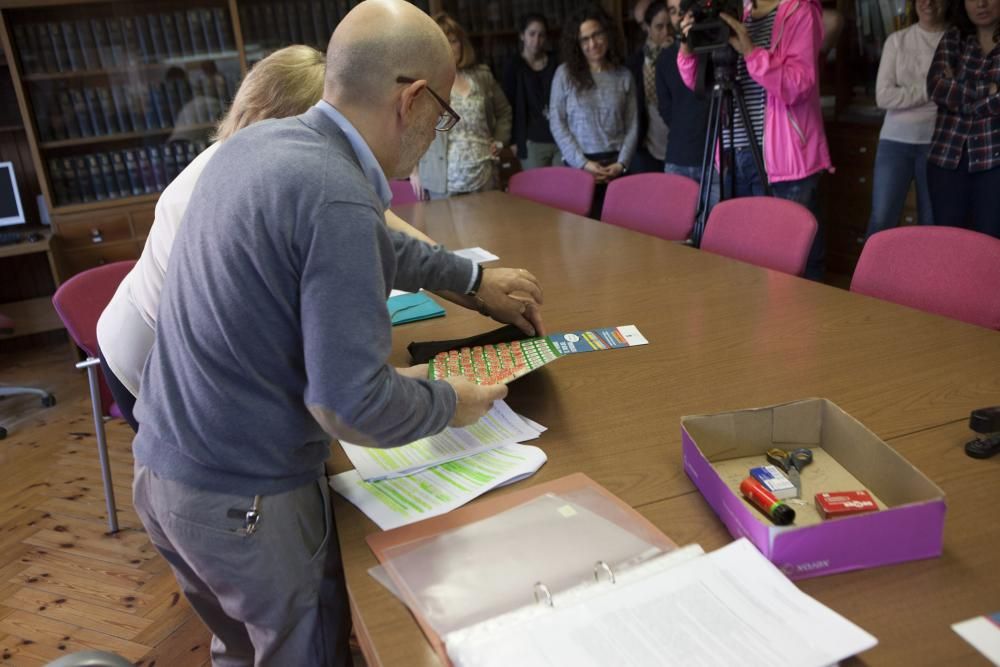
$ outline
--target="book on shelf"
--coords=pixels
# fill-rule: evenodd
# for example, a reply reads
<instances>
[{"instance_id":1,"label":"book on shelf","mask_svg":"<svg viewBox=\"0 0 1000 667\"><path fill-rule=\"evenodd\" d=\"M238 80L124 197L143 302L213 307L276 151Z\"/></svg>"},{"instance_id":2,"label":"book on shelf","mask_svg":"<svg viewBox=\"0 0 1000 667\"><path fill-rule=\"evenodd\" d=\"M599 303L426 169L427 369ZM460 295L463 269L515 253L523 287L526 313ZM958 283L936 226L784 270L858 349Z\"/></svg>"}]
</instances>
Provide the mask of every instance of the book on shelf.
<instances>
[{"instance_id":1,"label":"book on shelf","mask_svg":"<svg viewBox=\"0 0 1000 667\"><path fill-rule=\"evenodd\" d=\"M69 21L61 21L59 27L61 32L65 50L68 68L69 71L77 71L84 69L80 45L74 24Z\"/></svg>"},{"instance_id":2,"label":"book on shelf","mask_svg":"<svg viewBox=\"0 0 1000 667\"><path fill-rule=\"evenodd\" d=\"M329 40L332 30L329 29L330 24L324 14L323 4L318 0L312 0L309 4L313 24L317 37L317 46L325 45Z\"/></svg>"},{"instance_id":3,"label":"book on shelf","mask_svg":"<svg viewBox=\"0 0 1000 667\"><path fill-rule=\"evenodd\" d=\"M156 116L156 113L151 100L149 91L147 87L138 86L132 90L131 101L133 108L133 123L135 124L137 131L154 130L159 128L159 124ZM134 113L138 110L138 114Z\"/></svg>"},{"instance_id":4,"label":"book on shelf","mask_svg":"<svg viewBox=\"0 0 1000 667\"><path fill-rule=\"evenodd\" d=\"M135 18L130 16L125 16L120 19L119 26L122 34L123 64L131 66L141 62L145 62L140 49Z\"/></svg>"},{"instance_id":5,"label":"book on shelf","mask_svg":"<svg viewBox=\"0 0 1000 667\"><path fill-rule=\"evenodd\" d=\"M154 54L157 60L167 57L170 55L166 48L160 17L155 14L147 14L141 20L145 21L149 38L149 47Z\"/></svg>"},{"instance_id":6,"label":"book on shelf","mask_svg":"<svg viewBox=\"0 0 1000 667\"><path fill-rule=\"evenodd\" d=\"M184 56L188 56L192 55L192 46L190 40L190 35L188 29L186 16L183 11L176 11L171 15L175 25L175 29L179 46L179 55Z\"/></svg>"},{"instance_id":7,"label":"book on shelf","mask_svg":"<svg viewBox=\"0 0 1000 667\"><path fill-rule=\"evenodd\" d=\"M161 84L153 83L148 86L148 93L149 99L157 125L158 129L165 129L171 127L173 123L173 119L170 114L168 103Z\"/></svg>"},{"instance_id":8,"label":"book on shelf","mask_svg":"<svg viewBox=\"0 0 1000 667\"><path fill-rule=\"evenodd\" d=\"M284 3L278 3L274 4L268 3L264 4L265 11L269 8L273 11L274 19L274 23L265 23L264 26L274 26L271 32L281 45L286 45L291 43L291 38L288 31L287 18Z\"/></svg>"},{"instance_id":9,"label":"book on shelf","mask_svg":"<svg viewBox=\"0 0 1000 667\"><path fill-rule=\"evenodd\" d=\"M110 88L110 96L118 126L123 133L131 132L135 129L132 121L129 104L127 90L123 85L112 85Z\"/></svg>"},{"instance_id":10,"label":"book on shelf","mask_svg":"<svg viewBox=\"0 0 1000 667\"><path fill-rule=\"evenodd\" d=\"M26 75L30 75L38 73L42 71L42 66L40 62L40 52L37 43L37 39L32 29L33 26L17 23L12 26L12 30L15 46L20 57L20 62L22 70Z\"/></svg>"},{"instance_id":11,"label":"book on shelf","mask_svg":"<svg viewBox=\"0 0 1000 667\"><path fill-rule=\"evenodd\" d=\"M184 13L186 20L189 40L192 54L202 54L207 52L207 47L204 34L202 30L200 17L197 10L193 9L189 9Z\"/></svg>"},{"instance_id":12,"label":"book on shelf","mask_svg":"<svg viewBox=\"0 0 1000 667\"><path fill-rule=\"evenodd\" d=\"M104 86L100 86L93 90L106 133L111 134L120 134L122 131L112 98L111 94L108 88Z\"/></svg>"},{"instance_id":13,"label":"book on shelf","mask_svg":"<svg viewBox=\"0 0 1000 667\"><path fill-rule=\"evenodd\" d=\"M101 68L101 64L90 23L85 20L78 20L74 22L77 39L80 46L80 51L82 67L86 70L97 70Z\"/></svg>"},{"instance_id":14,"label":"book on shelf","mask_svg":"<svg viewBox=\"0 0 1000 667\"><path fill-rule=\"evenodd\" d=\"M149 158L145 150L141 148L133 149L139 170L143 192L148 193L156 192L156 185L155 178Z\"/></svg>"},{"instance_id":15,"label":"book on shelf","mask_svg":"<svg viewBox=\"0 0 1000 667\"><path fill-rule=\"evenodd\" d=\"M179 174L179 170L172 146L166 143L162 148L162 155L166 180L168 184Z\"/></svg>"},{"instance_id":16,"label":"book on shelf","mask_svg":"<svg viewBox=\"0 0 1000 667\"><path fill-rule=\"evenodd\" d=\"M211 11L202 7L201 9L191 10L195 13L200 30L201 35L201 39L204 45L204 51L207 55L219 52L222 48L217 39L213 21Z\"/></svg>"},{"instance_id":17,"label":"book on shelf","mask_svg":"<svg viewBox=\"0 0 1000 667\"><path fill-rule=\"evenodd\" d=\"M160 55L153 46L148 24L144 16L127 17L126 30L134 30L138 58L138 62L143 63L156 63L160 59Z\"/></svg>"},{"instance_id":18,"label":"book on shelf","mask_svg":"<svg viewBox=\"0 0 1000 667\"><path fill-rule=\"evenodd\" d=\"M124 162L130 185L132 195L141 195L144 191L142 176L135 149L122 151Z\"/></svg>"},{"instance_id":19,"label":"book on shelf","mask_svg":"<svg viewBox=\"0 0 1000 667\"><path fill-rule=\"evenodd\" d=\"M65 131L65 138L74 139L80 138L81 134L77 123L72 101L67 89L61 89L56 94L57 105L62 122L62 126Z\"/></svg>"},{"instance_id":20,"label":"book on shelf","mask_svg":"<svg viewBox=\"0 0 1000 667\"><path fill-rule=\"evenodd\" d=\"M160 147L154 146L150 146L146 148L149 159L153 175L156 191L162 191L166 186L166 175L165 166L162 160Z\"/></svg>"},{"instance_id":21,"label":"book on shelf","mask_svg":"<svg viewBox=\"0 0 1000 667\"><path fill-rule=\"evenodd\" d=\"M90 179L85 158L81 156L70 158L72 166L72 170L75 176L74 181L79 189L81 203L89 203L95 200L95 195L92 182Z\"/></svg>"},{"instance_id":22,"label":"book on shelf","mask_svg":"<svg viewBox=\"0 0 1000 667\"><path fill-rule=\"evenodd\" d=\"M299 25L299 31L301 35L301 39L300 43L315 45L319 43L316 33L316 27L312 21L312 13L307 2L301 1L296 4L296 9Z\"/></svg>"},{"instance_id":23,"label":"book on shelf","mask_svg":"<svg viewBox=\"0 0 1000 667\"><path fill-rule=\"evenodd\" d=\"M97 94L95 89L91 87L86 87L81 90L83 96L91 126L92 126L95 136L102 136L110 133L106 125Z\"/></svg>"},{"instance_id":24,"label":"book on shelf","mask_svg":"<svg viewBox=\"0 0 1000 667\"><path fill-rule=\"evenodd\" d=\"M91 189L94 195L94 199L98 201L102 201L108 198L107 189L96 155L92 154L88 154L83 158L86 164L87 180L89 180Z\"/></svg>"},{"instance_id":25,"label":"book on shelf","mask_svg":"<svg viewBox=\"0 0 1000 667\"><path fill-rule=\"evenodd\" d=\"M47 53L50 54L47 62L54 66L46 68L51 73L69 72L68 54L66 53L65 44L60 27L56 22L49 22L43 25L46 37Z\"/></svg>"},{"instance_id":26,"label":"book on shelf","mask_svg":"<svg viewBox=\"0 0 1000 667\"><path fill-rule=\"evenodd\" d=\"M111 162L108 154L102 152L95 155L99 167L105 192L108 198L116 198L120 197L120 193Z\"/></svg>"},{"instance_id":27,"label":"book on shelf","mask_svg":"<svg viewBox=\"0 0 1000 667\"><path fill-rule=\"evenodd\" d=\"M106 26L109 48L113 67L121 67L129 64L129 58L126 52L126 45L121 23L117 17L110 17L106 19Z\"/></svg>"},{"instance_id":28,"label":"book on shelf","mask_svg":"<svg viewBox=\"0 0 1000 667\"><path fill-rule=\"evenodd\" d=\"M65 203L75 204L83 202L82 193L72 158L62 158L58 161L61 166L59 173L66 190L66 198Z\"/></svg>"},{"instance_id":29,"label":"book on shelf","mask_svg":"<svg viewBox=\"0 0 1000 667\"><path fill-rule=\"evenodd\" d=\"M92 137L95 133L83 94L81 90L74 88L70 88L68 92L75 118L81 137Z\"/></svg>"},{"instance_id":30,"label":"book on shelf","mask_svg":"<svg viewBox=\"0 0 1000 667\"><path fill-rule=\"evenodd\" d=\"M165 149L169 149L173 153L174 162L179 173L181 171L189 164L189 160L187 160L187 144L190 142L179 142L168 143Z\"/></svg>"},{"instance_id":31,"label":"book on shelf","mask_svg":"<svg viewBox=\"0 0 1000 667\"><path fill-rule=\"evenodd\" d=\"M169 59L177 58L183 55L180 44L177 30L174 21L173 15L169 13L162 13L158 15L162 31L166 57Z\"/></svg>"},{"instance_id":32,"label":"book on shelf","mask_svg":"<svg viewBox=\"0 0 1000 667\"><path fill-rule=\"evenodd\" d=\"M180 98L178 89L176 85L176 81L168 79L161 84L163 92L173 124L177 124L183 105Z\"/></svg>"},{"instance_id":33,"label":"book on shelf","mask_svg":"<svg viewBox=\"0 0 1000 667\"><path fill-rule=\"evenodd\" d=\"M132 187L121 151L115 151L110 154L110 160L115 182L117 186L117 197L122 198L131 196L132 192Z\"/></svg>"},{"instance_id":34,"label":"book on shelf","mask_svg":"<svg viewBox=\"0 0 1000 667\"><path fill-rule=\"evenodd\" d=\"M49 179L52 189L52 196L56 205L61 205L67 203L69 199L66 184L65 177L62 171L62 167L58 159L52 158L48 160L48 171Z\"/></svg>"},{"instance_id":35,"label":"book on shelf","mask_svg":"<svg viewBox=\"0 0 1000 667\"><path fill-rule=\"evenodd\" d=\"M106 24L102 19L96 18L92 18L90 23L99 63L101 69L109 69L115 66L115 62L111 48Z\"/></svg>"},{"instance_id":36,"label":"book on shelf","mask_svg":"<svg viewBox=\"0 0 1000 667\"><path fill-rule=\"evenodd\" d=\"M236 49L232 34L232 29L227 10L217 7L211 9L214 27L221 50L226 51L235 51Z\"/></svg>"}]
</instances>

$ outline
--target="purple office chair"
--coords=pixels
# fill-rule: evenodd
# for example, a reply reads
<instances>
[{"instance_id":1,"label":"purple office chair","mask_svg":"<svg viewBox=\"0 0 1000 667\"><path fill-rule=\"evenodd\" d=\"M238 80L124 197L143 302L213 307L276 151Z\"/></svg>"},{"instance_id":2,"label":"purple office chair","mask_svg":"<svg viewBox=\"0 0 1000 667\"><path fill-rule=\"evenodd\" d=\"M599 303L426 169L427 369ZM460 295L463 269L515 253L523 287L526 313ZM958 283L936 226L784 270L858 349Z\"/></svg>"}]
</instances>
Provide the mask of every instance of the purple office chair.
<instances>
[{"instance_id":1,"label":"purple office chair","mask_svg":"<svg viewBox=\"0 0 1000 667\"><path fill-rule=\"evenodd\" d=\"M872 235L865 244L851 282L851 291L996 330L1000 330L1000 239L978 232L955 227L921 226L906 226L887 230Z\"/></svg>"},{"instance_id":2,"label":"purple office chair","mask_svg":"<svg viewBox=\"0 0 1000 667\"><path fill-rule=\"evenodd\" d=\"M390 181L390 186L392 194L392 199L391 204L394 206L416 203L421 201L413 191L410 181L405 179L395 179Z\"/></svg>"},{"instance_id":3,"label":"purple office chair","mask_svg":"<svg viewBox=\"0 0 1000 667\"><path fill-rule=\"evenodd\" d=\"M24 386L0 385L0 398L3 398L20 395L35 395L41 399L41 404L45 407L50 407L56 404L55 396L47 391L36 388ZM0 334L8 335L14 333L15 329L15 321L4 314L0 312ZM6 427L0 426L0 439L5 438L8 434Z\"/></svg>"},{"instance_id":4,"label":"purple office chair","mask_svg":"<svg viewBox=\"0 0 1000 667\"><path fill-rule=\"evenodd\" d=\"M700 246L702 250L794 275L802 275L818 226L814 217L808 209L798 203L774 197L757 196L726 200L714 206L709 216Z\"/></svg>"},{"instance_id":5,"label":"purple office chair","mask_svg":"<svg viewBox=\"0 0 1000 667\"><path fill-rule=\"evenodd\" d=\"M679 175L662 173L644 173L619 178L611 181L607 188L601 216L602 221L668 240L682 241L688 238L694 225L697 210L699 185L696 181Z\"/></svg>"},{"instance_id":6,"label":"purple office chair","mask_svg":"<svg viewBox=\"0 0 1000 667\"><path fill-rule=\"evenodd\" d=\"M511 177L508 189L509 194L582 216L586 216L590 209L596 182L591 174L581 169L574 169L567 167L543 167L519 172Z\"/></svg>"},{"instance_id":7,"label":"purple office chair","mask_svg":"<svg viewBox=\"0 0 1000 667\"><path fill-rule=\"evenodd\" d=\"M121 418L121 414L113 400L102 373L97 369L100 364L96 329L98 320L122 281L135 264L134 259L103 265L77 274L62 284L53 295L53 304L73 341L87 355L87 359L75 365L87 371L94 423L108 513L109 529L111 533L117 532L118 526L105 431L103 420L105 416Z\"/></svg>"}]
</instances>

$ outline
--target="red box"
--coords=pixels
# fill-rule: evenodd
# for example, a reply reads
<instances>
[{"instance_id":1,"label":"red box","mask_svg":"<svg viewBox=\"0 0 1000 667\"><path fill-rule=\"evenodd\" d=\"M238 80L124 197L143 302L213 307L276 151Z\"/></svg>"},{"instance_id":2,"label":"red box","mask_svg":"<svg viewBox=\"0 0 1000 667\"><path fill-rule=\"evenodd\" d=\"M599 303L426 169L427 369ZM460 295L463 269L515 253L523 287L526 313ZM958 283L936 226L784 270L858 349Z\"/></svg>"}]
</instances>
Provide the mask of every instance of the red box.
<instances>
[{"instance_id":1,"label":"red box","mask_svg":"<svg viewBox=\"0 0 1000 667\"><path fill-rule=\"evenodd\" d=\"M832 492L816 493L815 498L817 509L824 519L832 518L870 512L878 510L878 506L867 490Z\"/></svg>"}]
</instances>

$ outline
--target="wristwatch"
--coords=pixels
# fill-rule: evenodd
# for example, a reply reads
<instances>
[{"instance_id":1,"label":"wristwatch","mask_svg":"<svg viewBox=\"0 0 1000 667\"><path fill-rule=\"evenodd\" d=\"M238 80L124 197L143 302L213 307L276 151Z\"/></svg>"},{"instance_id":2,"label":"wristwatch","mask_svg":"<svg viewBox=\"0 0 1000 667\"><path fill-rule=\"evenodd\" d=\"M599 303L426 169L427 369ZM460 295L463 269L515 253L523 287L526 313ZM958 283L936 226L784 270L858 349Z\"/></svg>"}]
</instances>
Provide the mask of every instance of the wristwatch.
<instances>
[{"instance_id":1,"label":"wristwatch","mask_svg":"<svg viewBox=\"0 0 1000 667\"><path fill-rule=\"evenodd\" d=\"M477 263L476 266L477 273L472 285L470 289L467 293L467 295L476 296L481 286L484 270L482 266Z\"/></svg>"}]
</instances>

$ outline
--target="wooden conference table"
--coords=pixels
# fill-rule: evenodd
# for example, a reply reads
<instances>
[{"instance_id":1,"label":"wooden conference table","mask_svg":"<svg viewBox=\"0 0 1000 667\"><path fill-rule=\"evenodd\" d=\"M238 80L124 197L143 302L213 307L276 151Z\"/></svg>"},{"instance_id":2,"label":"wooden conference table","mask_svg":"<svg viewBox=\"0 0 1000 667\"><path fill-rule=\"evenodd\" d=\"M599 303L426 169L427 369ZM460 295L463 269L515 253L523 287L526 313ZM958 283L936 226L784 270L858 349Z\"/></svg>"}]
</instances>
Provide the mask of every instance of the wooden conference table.
<instances>
[{"instance_id":1,"label":"wooden conference table","mask_svg":"<svg viewBox=\"0 0 1000 667\"><path fill-rule=\"evenodd\" d=\"M1000 333L934 316L723 258L494 192L396 208L396 212L448 248L483 247L501 257L494 265L530 269L545 289L544 321L550 332L634 323L649 340L649 346L568 357L511 384L508 403L517 411L550 428L535 443L546 451L549 461L520 487L582 471L636 508L679 544L696 542L711 551L732 539L682 470L680 423L681 416L760 406L808 397L828 397L887 441L945 490L948 503L943 557L802 581L799 587L877 636L879 644L852 664L988 664L949 627L952 623L1000 609L1000 459L974 461L963 453L969 410L1000 403ZM366 573L376 562L363 537L379 528L338 495L334 501L336 522L359 635L370 665L437 665L438 661L408 611ZM467 337L500 325L447 303L448 317L395 327L392 362L408 365L408 342ZM338 446L333 460L337 471L350 467Z\"/></svg>"}]
</instances>

